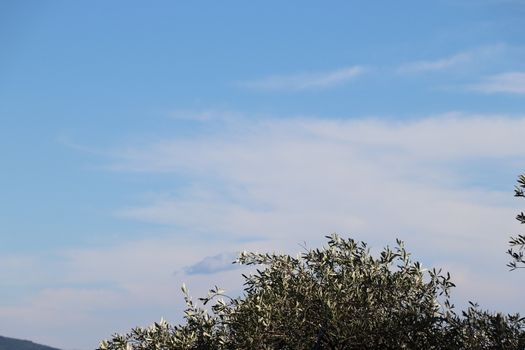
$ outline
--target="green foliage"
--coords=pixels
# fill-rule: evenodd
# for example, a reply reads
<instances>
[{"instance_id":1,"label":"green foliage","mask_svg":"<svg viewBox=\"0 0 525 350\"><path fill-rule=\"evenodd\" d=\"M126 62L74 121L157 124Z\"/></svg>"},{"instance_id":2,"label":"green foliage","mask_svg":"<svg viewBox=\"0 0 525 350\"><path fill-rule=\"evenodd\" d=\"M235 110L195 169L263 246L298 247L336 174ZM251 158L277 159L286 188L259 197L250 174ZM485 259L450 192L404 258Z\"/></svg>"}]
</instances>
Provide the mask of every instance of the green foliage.
<instances>
[{"instance_id":1,"label":"green foliage","mask_svg":"<svg viewBox=\"0 0 525 350\"><path fill-rule=\"evenodd\" d=\"M426 271L418 262L412 261L402 242L398 240L395 249L385 248L377 258L372 256L366 244L332 235L328 237L328 245L321 249L311 249L297 257L275 254L241 253L238 263L263 267L245 278L244 294L237 298L229 298L217 287L211 289L207 297L199 299L203 305L199 306L194 303L183 285L186 304L185 324L172 326L163 320L147 328L136 328L126 335L114 335L112 339L101 343L99 350L162 349L222 350L229 349L458 349L501 349L524 350L525 320L517 315L510 316L494 315L478 310L474 304L460 316L455 313L449 299L452 283L449 275L435 270Z\"/></svg>"},{"instance_id":2,"label":"green foliage","mask_svg":"<svg viewBox=\"0 0 525 350\"><path fill-rule=\"evenodd\" d=\"M524 254L525 250L525 235L521 234L510 239L509 244L512 247L506 252L511 256L512 260L509 262L508 266L513 270L520 268L525 268L525 258ZM520 175L517 180L518 184L515 188L515 197L525 197L525 175ZM525 214L522 212L515 217L521 224L525 224Z\"/></svg>"},{"instance_id":3,"label":"green foliage","mask_svg":"<svg viewBox=\"0 0 525 350\"><path fill-rule=\"evenodd\" d=\"M493 314L479 309L477 304L470 302L470 306L467 310L462 312L462 317L455 317L450 320L452 327L451 339L455 340L458 349L467 349L471 350L484 349L525 349L525 318L520 318L519 314L511 315L504 315L500 313Z\"/></svg>"}]
</instances>

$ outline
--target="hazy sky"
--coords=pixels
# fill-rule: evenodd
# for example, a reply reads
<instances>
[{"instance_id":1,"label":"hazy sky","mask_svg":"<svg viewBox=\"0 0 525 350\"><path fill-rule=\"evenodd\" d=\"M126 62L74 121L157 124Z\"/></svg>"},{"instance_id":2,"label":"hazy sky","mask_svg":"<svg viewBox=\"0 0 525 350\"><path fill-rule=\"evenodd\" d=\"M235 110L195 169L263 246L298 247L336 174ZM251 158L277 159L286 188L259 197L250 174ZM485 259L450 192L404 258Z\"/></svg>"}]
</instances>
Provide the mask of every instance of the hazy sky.
<instances>
[{"instance_id":1,"label":"hazy sky","mask_svg":"<svg viewBox=\"0 0 525 350\"><path fill-rule=\"evenodd\" d=\"M229 264L239 250L300 252L302 241L311 247L323 244L323 236L335 232L369 242L376 250L403 238L415 259L427 266L449 269L457 286L452 296L459 306L471 299L492 310L525 312L524 272L508 272L506 250L509 235L522 229L513 217L525 204L512 197L516 176L525 171L525 0L371 1L13 1L0 1L0 335L30 339L63 348L91 349L114 332L164 319L179 323L184 305L179 287L184 281L197 298L216 283L235 294L241 289L240 272Z\"/></svg>"}]
</instances>

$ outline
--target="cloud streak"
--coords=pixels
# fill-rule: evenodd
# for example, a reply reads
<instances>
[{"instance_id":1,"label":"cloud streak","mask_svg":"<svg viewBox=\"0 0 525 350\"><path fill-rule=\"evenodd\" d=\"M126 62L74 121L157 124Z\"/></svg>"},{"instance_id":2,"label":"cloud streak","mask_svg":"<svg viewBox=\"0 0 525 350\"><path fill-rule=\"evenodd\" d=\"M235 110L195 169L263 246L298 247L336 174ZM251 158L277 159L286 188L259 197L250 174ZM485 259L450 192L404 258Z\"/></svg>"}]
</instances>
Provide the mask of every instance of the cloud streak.
<instances>
[{"instance_id":1,"label":"cloud streak","mask_svg":"<svg viewBox=\"0 0 525 350\"><path fill-rule=\"evenodd\" d=\"M271 76L256 80L243 81L238 83L239 86L250 89L271 91L274 90L297 91L304 90L317 90L326 89L341 85L350 81L365 73L365 68L361 66L352 66L336 70L316 73L306 73L294 75L281 75Z\"/></svg>"},{"instance_id":2,"label":"cloud streak","mask_svg":"<svg viewBox=\"0 0 525 350\"><path fill-rule=\"evenodd\" d=\"M493 232L511 232L508 225L513 214L506 209L507 195L496 191L462 187L466 183L475 182L477 174L468 171L470 167L476 167L485 173L503 159L507 169L525 159L519 131L525 129L525 118L518 117L466 115L452 113L409 122L388 122L377 120L332 120L310 119L276 120L238 126L234 135L229 131L201 140L172 140L153 144L147 149L127 150L117 156L116 169L139 172L183 173L192 178L202 178L198 185L177 196L154 200L150 204L122 209L118 214L130 219L175 226L213 236L238 240L262 237L271 245L291 247L303 240L316 244L322 234L333 232L348 232L381 244L390 241L397 232L428 255L443 254L456 260L455 252L468 251L474 239L478 242L479 251L500 256L505 249L506 238L495 236ZM213 174L213 181L207 183L205 174ZM521 170L516 168L508 182ZM432 249L428 250L427 242L432 242ZM443 219L435 220L436 215Z\"/></svg>"},{"instance_id":3,"label":"cloud streak","mask_svg":"<svg viewBox=\"0 0 525 350\"><path fill-rule=\"evenodd\" d=\"M487 94L503 93L512 94L525 94L525 72L516 71L514 72L510 72L502 73L486 77L483 80L476 84L471 85L467 88L470 90Z\"/></svg>"},{"instance_id":4,"label":"cloud streak","mask_svg":"<svg viewBox=\"0 0 525 350\"><path fill-rule=\"evenodd\" d=\"M405 64L401 66L397 69L397 72L402 74L411 73L417 73L439 71L445 70L459 65L467 63L472 60L472 54L465 52L448 57L436 60L418 61Z\"/></svg>"},{"instance_id":5,"label":"cloud streak","mask_svg":"<svg viewBox=\"0 0 525 350\"><path fill-rule=\"evenodd\" d=\"M215 121L232 122L237 119L241 119L243 116L243 114L232 111L216 109L206 109L201 111L185 110L177 110L173 111L169 114L172 119L182 121L207 122Z\"/></svg>"},{"instance_id":6,"label":"cloud streak","mask_svg":"<svg viewBox=\"0 0 525 350\"><path fill-rule=\"evenodd\" d=\"M464 67L468 64L478 64L488 60L492 60L503 53L508 51L509 48L504 44L497 44L493 45L482 46L469 50L461 52L442 58L430 60L423 60L406 63L398 67L396 71L399 74L414 74L432 72L441 72L460 67Z\"/></svg>"}]
</instances>

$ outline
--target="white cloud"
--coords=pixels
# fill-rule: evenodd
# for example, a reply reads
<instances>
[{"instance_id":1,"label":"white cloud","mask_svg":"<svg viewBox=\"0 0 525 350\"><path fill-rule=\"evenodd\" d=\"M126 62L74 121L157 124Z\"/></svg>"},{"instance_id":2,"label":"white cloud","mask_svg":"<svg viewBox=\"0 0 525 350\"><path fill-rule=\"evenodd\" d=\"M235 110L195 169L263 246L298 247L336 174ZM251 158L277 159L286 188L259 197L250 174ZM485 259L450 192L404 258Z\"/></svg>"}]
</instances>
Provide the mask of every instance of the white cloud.
<instances>
[{"instance_id":1,"label":"white cloud","mask_svg":"<svg viewBox=\"0 0 525 350\"><path fill-rule=\"evenodd\" d=\"M366 71L364 67L360 66L352 66L332 71L315 73L306 73L294 75L282 75L272 76L256 80L239 82L238 85L247 88L259 90L288 90L292 91L314 89L325 89L340 85L354 79L362 74Z\"/></svg>"},{"instance_id":2,"label":"white cloud","mask_svg":"<svg viewBox=\"0 0 525 350\"><path fill-rule=\"evenodd\" d=\"M200 111L188 110L176 110L170 113L171 118L178 120L184 120L200 122L218 121L222 121L231 122L235 120L243 118L243 114L238 112L220 109L205 109Z\"/></svg>"},{"instance_id":3,"label":"white cloud","mask_svg":"<svg viewBox=\"0 0 525 350\"><path fill-rule=\"evenodd\" d=\"M434 71L439 71L451 68L452 67L469 62L472 58L472 54L465 52L448 57L436 60L422 61L418 61L405 64L399 67L397 70L398 73L416 73Z\"/></svg>"},{"instance_id":4,"label":"white cloud","mask_svg":"<svg viewBox=\"0 0 525 350\"><path fill-rule=\"evenodd\" d=\"M467 88L470 90L489 94L498 93L521 94L525 94L525 72L519 72L508 72L494 75L487 77L480 82L476 84L471 85Z\"/></svg>"},{"instance_id":5,"label":"white cloud","mask_svg":"<svg viewBox=\"0 0 525 350\"><path fill-rule=\"evenodd\" d=\"M494 232L508 232L513 214L502 204L512 200L507 194L478 189L466 189L461 186L469 181L468 164L483 161L486 172L494 161L517 161L525 159L520 133L525 127L525 119L496 116L468 116L451 114L409 122L392 123L375 120L344 121L313 119L267 121L240 127L232 134L228 132L204 139L163 141L145 149L128 150L119 154L116 168L134 171L173 172L197 179L199 184L180 196L155 200L147 205L121 209L119 215L140 220L178 226L186 229L232 239L262 237L282 247L292 246L303 240L318 242L321 235L332 232L350 233L383 244L392 240L395 235L401 235L424 252L428 250L427 243L432 242L432 251L444 254L467 250L475 239L479 244L478 250L500 255L505 249L506 235L498 236ZM206 180L213 179L211 186Z\"/></svg>"},{"instance_id":6,"label":"white cloud","mask_svg":"<svg viewBox=\"0 0 525 350\"><path fill-rule=\"evenodd\" d=\"M206 134L203 138L167 140L158 141L145 148L124 148L115 150L112 154L115 159L114 168L127 171L168 172L191 174L201 174L212 170L216 176L240 177L239 170L250 171L252 166L267 167L265 172L254 172L250 175L257 178L278 168L287 169L309 157L315 162L330 163L330 167L338 166L336 151L350 152L347 157L370 154L385 159L395 155L400 159L404 158L417 159L434 158L429 160L455 159L469 157L498 157L522 154L520 135L525 123L524 118L493 115L468 115L453 112L414 121L384 121L377 119L333 120L309 118L301 118L278 120L267 120L251 123L245 121L237 123L235 127L213 135ZM319 156L320 151L332 156L326 160Z\"/></svg>"},{"instance_id":7,"label":"white cloud","mask_svg":"<svg viewBox=\"0 0 525 350\"><path fill-rule=\"evenodd\" d=\"M430 60L424 60L406 63L397 68L397 73L404 74L411 74L429 72L439 72L459 67L464 67L468 65L483 63L483 61L492 60L503 53L508 51L509 47L506 45L501 43L498 44L482 46L465 51L446 57Z\"/></svg>"},{"instance_id":8,"label":"white cloud","mask_svg":"<svg viewBox=\"0 0 525 350\"><path fill-rule=\"evenodd\" d=\"M417 214L410 220L415 210L428 219L432 212L425 207L447 211L454 217L458 211L478 212L484 208L479 202L488 193L473 193L448 187L462 177L461 171L453 169L454 163L483 158L489 163L492 159L524 156L519 132L525 127L524 118L515 118L450 115L403 123L389 123L378 121L346 121L296 120L266 122L246 127L242 136L223 135L205 140L166 141L153 145L147 150L127 151L119 161L118 168L139 171L184 172L190 176L208 174L221 182L230 192L227 199L204 184L181 197L156 201L148 206L124 209L120 214L142 220L200 228L204 231L216 231L222 235L280 237L287 229L296 230L296 226L285 222L294 222L315 235L345 221L343 232L368 230L378 225L373 219L372 209L378 201L386 214L388 203L392 204L388 211L398 212L394 221L402 217L400 228L411 224L403 220L420 221ZM455 231L467 224L458 218L458 222L439 223L444 232ZM413 208L411 203L419 203L423 198L434 198L431 205ZM438 230L436 226L426 227L422 219L420 230ZM191 213L206 213L206 220ZM383 197L397 198L394 201Z\"/></svg>"}]
</instances>

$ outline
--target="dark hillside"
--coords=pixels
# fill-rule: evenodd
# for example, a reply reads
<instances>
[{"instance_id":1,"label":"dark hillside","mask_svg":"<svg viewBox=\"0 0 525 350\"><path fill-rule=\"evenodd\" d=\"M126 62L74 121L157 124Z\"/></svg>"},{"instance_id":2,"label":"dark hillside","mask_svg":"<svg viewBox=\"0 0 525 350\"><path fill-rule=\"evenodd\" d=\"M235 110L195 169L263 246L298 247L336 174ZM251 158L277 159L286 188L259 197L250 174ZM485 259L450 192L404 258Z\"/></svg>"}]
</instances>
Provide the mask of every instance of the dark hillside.
<instances>
[{"instance_id":1,"label":"dark hillside","mask_svg":"<svg viewBox=\"0 0 525 350\"><path fill-rule=\"evenodd\" d=\"M0 350L60 350L55 348L34 343L30 341L26 340L22 340L0 336Z\"/></svg>"}]
</instances>

